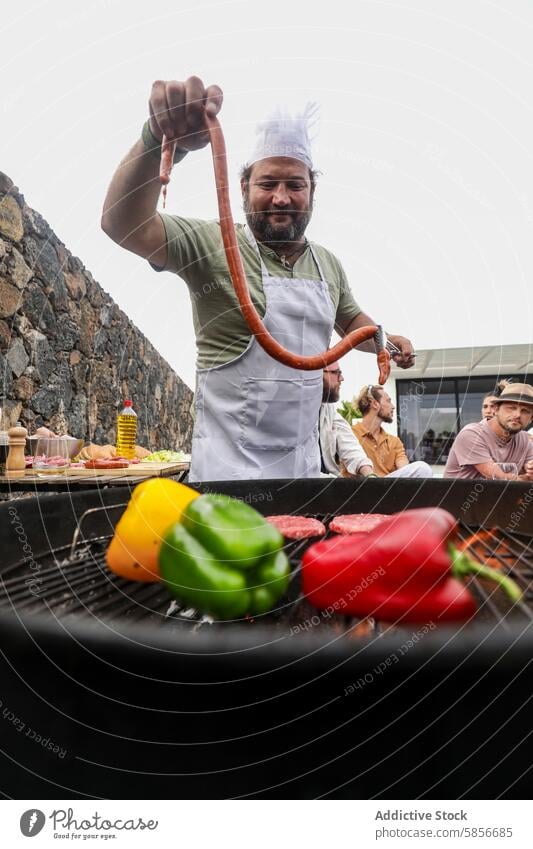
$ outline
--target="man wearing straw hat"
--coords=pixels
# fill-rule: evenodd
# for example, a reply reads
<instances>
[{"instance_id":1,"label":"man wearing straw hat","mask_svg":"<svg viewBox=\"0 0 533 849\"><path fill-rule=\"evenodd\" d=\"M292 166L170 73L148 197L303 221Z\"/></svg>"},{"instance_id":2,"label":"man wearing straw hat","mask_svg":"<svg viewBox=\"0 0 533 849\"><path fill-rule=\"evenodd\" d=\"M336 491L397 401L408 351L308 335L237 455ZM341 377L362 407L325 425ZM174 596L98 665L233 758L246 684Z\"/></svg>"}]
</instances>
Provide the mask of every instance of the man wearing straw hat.
<instances>
[{"instance_id":1,"label":"man wearing straw hat","mask_svg":"<svg viewBox=\"0 0 533 849\"><path fill-rule=\"evenodd\" d=\"M531 424L533 416L533 389L529 384L509 383L493 401L496 411L492 418L465 426L460 432L453 443L444 472L444 477L467 479L481 478L496 479L533 480L533 442L525 431ZM512 469L505 468L512 465Z\"/></svg>"}]
</instances>

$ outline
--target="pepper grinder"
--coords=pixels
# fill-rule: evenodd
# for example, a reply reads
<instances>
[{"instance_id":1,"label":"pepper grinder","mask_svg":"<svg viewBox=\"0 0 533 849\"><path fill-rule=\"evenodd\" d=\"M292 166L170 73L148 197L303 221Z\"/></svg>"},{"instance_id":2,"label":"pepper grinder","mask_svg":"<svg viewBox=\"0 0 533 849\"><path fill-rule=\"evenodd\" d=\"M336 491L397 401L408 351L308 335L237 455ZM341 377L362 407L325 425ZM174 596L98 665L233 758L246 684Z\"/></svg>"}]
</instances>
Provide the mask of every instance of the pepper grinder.
<instances>
[{"instance_id":1,"label":"pepper grinder","mask_svg":"<svg viewBox=\"0 0 533 849\"><path fill-rule=\"evenodd\" d=\"M15 427L11 427L8 431L9 443L9 451L6 463L6 475L9 477L19 477L25 475L25 448L27 433L27 429L19 424Z\"/></svg>"}]
</instances>

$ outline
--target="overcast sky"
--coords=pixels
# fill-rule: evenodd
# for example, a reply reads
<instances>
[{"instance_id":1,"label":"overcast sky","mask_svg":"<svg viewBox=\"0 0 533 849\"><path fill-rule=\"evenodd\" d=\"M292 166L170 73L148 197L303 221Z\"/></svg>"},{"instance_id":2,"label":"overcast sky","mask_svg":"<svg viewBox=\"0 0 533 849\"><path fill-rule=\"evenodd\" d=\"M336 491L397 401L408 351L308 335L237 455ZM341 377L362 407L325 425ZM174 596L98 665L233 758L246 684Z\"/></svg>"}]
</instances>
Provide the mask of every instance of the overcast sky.
<instances>
[{"instance_id":1,"label":"overcast sky","mask_svg":"<svg viewBox=\"0 0 533 849\"><path fill-rule=\"evenodd\" d=\"M309 237L335 251L344 266L359 305L387 328L411 337L416 349L525 342L531 341L533 200L532 171L532 76L533 3L517 0L510 4L477 0L356 0L243 2L188 0L71 2L26 0L3 9L0 24L2 35L2 149L0 165L57 233L188 384L193 386L195 349L190 306L185 284L173 274L155 274L144 261L118 248L101 232L99 221L104 194L115 167L141 132L153 79L184 79L193 73L222 87L226 99L220 117L228 146L234 216L242 221L238 179L238 166L249 156L255 124L277 103L300 109L309 99L321 104L321 121L314 151L316 167L322 170ZM190 154L173 172L167 210L195 217L217 217L216 198L209 150ZM364 382L375 380L376 370L371 356L354 352L342 361L347 399Z\"/></svg>"}]
</instances>

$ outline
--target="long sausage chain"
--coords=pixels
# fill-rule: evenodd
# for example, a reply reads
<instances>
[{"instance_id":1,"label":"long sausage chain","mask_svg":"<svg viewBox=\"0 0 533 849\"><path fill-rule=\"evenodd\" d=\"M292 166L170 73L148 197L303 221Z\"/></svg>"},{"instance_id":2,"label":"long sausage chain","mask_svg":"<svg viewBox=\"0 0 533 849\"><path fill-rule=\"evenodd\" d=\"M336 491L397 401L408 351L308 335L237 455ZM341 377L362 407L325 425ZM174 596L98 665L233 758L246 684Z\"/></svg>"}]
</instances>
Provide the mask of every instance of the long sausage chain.
<instances>
[{"instance_id":1,"label":"long sausage chain","mask_svg":"<svg viewBox=\"0 0 533 849\"><path fill-rule=\"evenodd\" d=\"M166 208L167 186L170 181L170 177L172 169L177 142L168 140L164 134L163 136L161 146L160 175L160 180L163 186L162 197L163 195L163 208Z\"/></svg>"},{"instance_id":2,"label":"long sausage chain","mask_svg":"<svg viewBox=\"0 0 533 849\"><path fill-rule=\"evenodd\" d=\"M333 347L322 353L312 356L299 356L287 350L274 339L266 329L251 299L236 236L229 198L227 165L225 143L221 127L217 118L206 114L206 121L210 136L219 210L220 223L224 247L232 281L239 303L242 314L251 332L265 351L276 360L292 368L303 370L319 370L336 361L366 340L383 338L381 328L375 325L363 327L351 332ZM166 187L169 181L176 144L163 137L160 177L166 200ZM384 385L390 374L390 353L381 346L377 353L379 375L378 380L380 385Z\"/></svg>"}]
</instances>

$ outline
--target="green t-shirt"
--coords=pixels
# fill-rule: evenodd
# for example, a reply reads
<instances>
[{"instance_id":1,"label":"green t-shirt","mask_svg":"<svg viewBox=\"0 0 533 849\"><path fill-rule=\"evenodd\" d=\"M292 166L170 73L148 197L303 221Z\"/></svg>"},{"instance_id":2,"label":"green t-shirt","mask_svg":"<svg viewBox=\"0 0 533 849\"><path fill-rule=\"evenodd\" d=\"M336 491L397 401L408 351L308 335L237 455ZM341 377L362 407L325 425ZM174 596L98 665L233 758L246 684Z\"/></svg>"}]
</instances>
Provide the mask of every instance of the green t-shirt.
<instances>
[{"instance_id":1,"label":"green t-shirt","mask_svg":"<svg viewBox=\"0 0 533 849\"><path fill-rule=\"evenodd\" d=\"M161 214L166 231L168 251L165 269L177 273L187 284L191 299L198 354L197 368L208 368L231 361L245 351L250 339L250 332L242 316L231 280L224 251L219 222L182 218L177 216ZM353 298L341 265L334 255L322 247L313 243L313 248L321 265L329 290L337 322L351 321L361 310ZM256 252L246 236L243 225L237 224L236 228L238 243L253 303L261 317L265 315L266 301L262 284L261 265ZM262 258L269 273L278 277L320 279L320 275L309 246L292 267L288 269L272 249L259 243Z\"/></svg>"}]
</instances>

